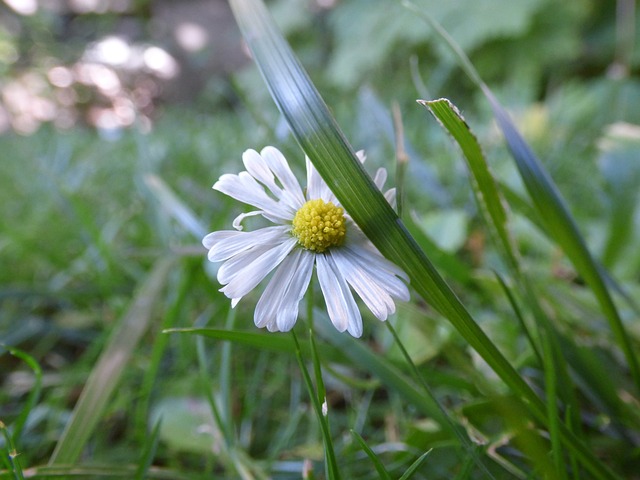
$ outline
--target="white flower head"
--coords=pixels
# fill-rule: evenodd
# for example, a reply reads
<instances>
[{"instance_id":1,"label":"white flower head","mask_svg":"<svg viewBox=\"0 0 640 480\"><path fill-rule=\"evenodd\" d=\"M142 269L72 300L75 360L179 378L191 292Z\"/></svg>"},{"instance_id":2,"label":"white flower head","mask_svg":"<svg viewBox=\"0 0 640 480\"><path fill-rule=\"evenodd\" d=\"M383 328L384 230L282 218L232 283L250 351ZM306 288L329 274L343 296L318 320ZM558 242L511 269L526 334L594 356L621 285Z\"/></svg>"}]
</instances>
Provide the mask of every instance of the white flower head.
<instances>
[{"instance_id":1,"label":"white flower head","mask_svg":"<svg viewBox=\"0 0 640 480\"><path fill-rule=\"evenodd\" d=\"M257 304L254 315L255 326L273 331L289 331L297 321L299 305L309 285L314 265L331 321L340 332L347 331L356 338L363 334L362 318L352 292L356 292L373 314L382 321L395 312L394 299L408 301L407 276L402 270L382 256L345 212L311 162L307 159L307 189L303 190L281 152L269 145L259 153L253 149L245 151L242 158L246 170L237 175L223 174L213 188L258 210L239 215L233 223L235 229L209 233L203 240L210 262L222 262L217 277L223 287L219 290L232 300L232 307L275 270ZM259 214L274 225L252 231L242 231L242 219ZM386 169L380 168L373 180L381 190L386 180ZM395 188L386 192L385 196L390 203L395 202ZM358 151L358 158L364 163L365 156Z\"/></svg>"}]
</instances>

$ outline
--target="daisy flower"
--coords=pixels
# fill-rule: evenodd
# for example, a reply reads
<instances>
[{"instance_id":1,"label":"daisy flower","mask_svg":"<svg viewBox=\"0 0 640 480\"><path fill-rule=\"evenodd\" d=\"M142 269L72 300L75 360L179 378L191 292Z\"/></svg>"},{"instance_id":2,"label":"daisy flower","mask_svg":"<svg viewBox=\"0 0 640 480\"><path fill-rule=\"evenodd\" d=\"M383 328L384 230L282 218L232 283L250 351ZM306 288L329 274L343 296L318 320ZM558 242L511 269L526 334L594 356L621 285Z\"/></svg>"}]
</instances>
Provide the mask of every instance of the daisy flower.
<instances>
[{"instance_id":1,"label":"daisy flower","mask_svg":"<svg viewBox=\"0 0 640 480\"><path fill-rule=\"evenodd\" d=\"M352 291L356 292L372 313L382 321L395 311L394 299L408 301L407 276L401 269L383 257L343 209L307 157L307 188L303 190L291 170L283 154L274 147L267 146L259 153L253 149L245 151L242 158L246 170L237 175L224 173L212 188L257 209L238 216L233 223L234 230L217 231L207 235L203 240L210 262L222 262L216 277L223 286L220 290L232 300L232 308L272 272L271 277L255 308L254 319L256 326L273 331L289 331L296 323L300 303L309 285L314 266L330 319L339 332L347 331L356 338L363 334L362 318ZM242 222L245 217L259 215L273 225L251 231L243 231ZM380 168L375 176L374 183L382 190L386 179L386 169ZM385 196L392 205L395 201L395 188L386 192ZM364 162L365 156L358 151L359 161Z\"/></svg>"}]
</instances>

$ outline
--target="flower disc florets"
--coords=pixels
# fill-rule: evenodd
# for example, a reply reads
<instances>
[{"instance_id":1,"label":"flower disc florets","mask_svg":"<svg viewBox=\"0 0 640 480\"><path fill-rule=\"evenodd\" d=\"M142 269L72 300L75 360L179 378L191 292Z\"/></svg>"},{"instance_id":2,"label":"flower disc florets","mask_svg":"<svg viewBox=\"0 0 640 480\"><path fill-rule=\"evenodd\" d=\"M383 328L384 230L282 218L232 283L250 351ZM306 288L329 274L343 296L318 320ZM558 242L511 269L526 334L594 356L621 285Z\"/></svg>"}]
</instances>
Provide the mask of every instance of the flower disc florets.
<instances>
[{"instance_id":1,"label":"flower disc florets","mask_svg":"<svg viewBox=\"0 0 640 480\"><path fill-rule=\"evenodd\" d=\"M344 241L346 230L346 223L343 209L334 205L332 202L325 202L321 199L309 200L297 211L293 220L293 226L292 233L297 239L299 244L306 249L317 253L321 253L332 247L340 246Z\"/></svg>"}]
</instances>

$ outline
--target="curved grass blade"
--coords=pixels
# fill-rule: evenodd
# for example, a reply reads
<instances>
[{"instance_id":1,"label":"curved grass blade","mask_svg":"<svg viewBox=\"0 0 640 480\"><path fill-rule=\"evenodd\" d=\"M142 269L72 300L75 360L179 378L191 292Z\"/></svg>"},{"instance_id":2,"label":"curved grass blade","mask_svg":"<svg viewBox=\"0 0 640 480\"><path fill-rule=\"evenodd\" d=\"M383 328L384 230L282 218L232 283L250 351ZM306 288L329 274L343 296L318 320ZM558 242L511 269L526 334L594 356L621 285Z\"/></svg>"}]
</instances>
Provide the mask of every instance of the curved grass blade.
<instances>
[{"instance_id":1,"label":"curved grass blade","mask_svg":"<svg viewBox=\"0 0 640 480\"><path fill-rule=\"evenodd\" d=\"M414 240L357 159L353 150L309 78L271 18L262 0L231 0L230 5L245 40L275 102L288 124L295 138L333 192L357 224L383 255L403 268L410 278L412 287L435 309L451 322L458 331L507 385L514 391L536 419L546 425L548 422L545 405L481 329ZM593 457L592 452L565 427L561 432L563 440L589 470L598 478L616 478L604 464Z\"/></svg>"},{"instance_id":2,"label":"curved grass blade","mask_svg":"<svg viewBox=\"0 0 640 480\"><path fill-rule=\"evenodd\" d=\"M15 445L20 446L22 431L30 413L37 403L41 393L42 387L42 369L38 362L32 356L25 352L14 347L5 347L10 354L22 360L30 367L34 374L34 383L24 403L24 407L13 424L12 438Z\"/></svg>"},{"instance_id":3,"label":"curved grass blade","mask_svg":"<svg viewBox=\"0 0 640 480\"><path fill-rule=\"evenodd\" d=\"M124 372L133 351L150 323L154 306L160 297L164 284L173 264L173 258L165 258L158 261L140 288L118 326L112 333L100 357L88 378L70 419L49 461L49 465L74 464L78 459L86 443L100 420L117 385Z\"/></svg>"}]
</instances>

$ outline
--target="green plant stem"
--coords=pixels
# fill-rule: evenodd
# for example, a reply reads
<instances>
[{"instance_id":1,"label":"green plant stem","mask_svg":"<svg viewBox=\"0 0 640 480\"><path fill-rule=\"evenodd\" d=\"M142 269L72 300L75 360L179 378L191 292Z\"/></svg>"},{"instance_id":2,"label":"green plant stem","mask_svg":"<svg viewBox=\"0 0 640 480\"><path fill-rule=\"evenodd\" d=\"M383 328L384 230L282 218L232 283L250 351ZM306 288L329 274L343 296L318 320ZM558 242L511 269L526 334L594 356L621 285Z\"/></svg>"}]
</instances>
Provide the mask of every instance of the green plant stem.
<instances>
[{"instance_id":1,"label":"green plant stem","mask_svg":"<svg viewBox=\"0 0 640 480\"><path fill-rule=\"evenodd\" d=\"M313 383L305 364L297 337L294 330L291 331L295 346L295 353L300 369L302 375L310 397L312 405L321 428L325 450L325 467L328 479L337 480L341 479L334 450L328 422L328 414L326 417L323 413L322 405L318 397L318 392L314 391Z\"/></svg>"}]
</instances>

